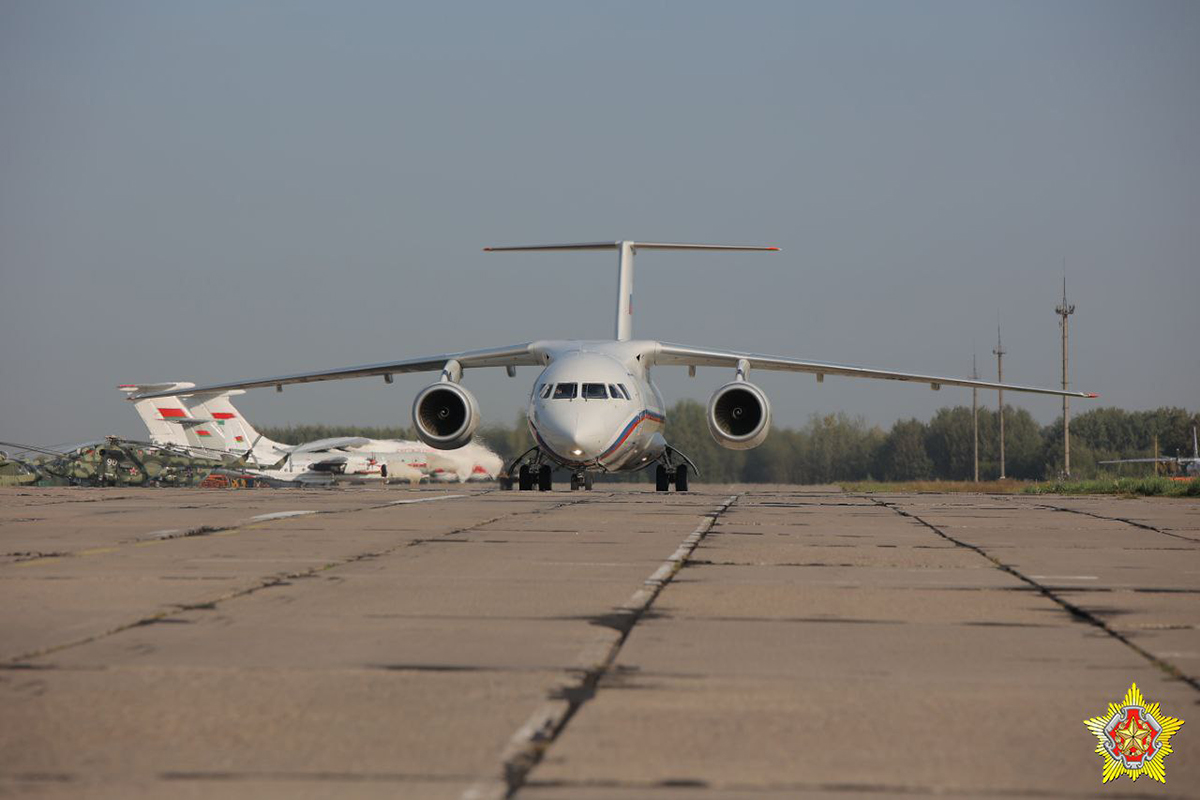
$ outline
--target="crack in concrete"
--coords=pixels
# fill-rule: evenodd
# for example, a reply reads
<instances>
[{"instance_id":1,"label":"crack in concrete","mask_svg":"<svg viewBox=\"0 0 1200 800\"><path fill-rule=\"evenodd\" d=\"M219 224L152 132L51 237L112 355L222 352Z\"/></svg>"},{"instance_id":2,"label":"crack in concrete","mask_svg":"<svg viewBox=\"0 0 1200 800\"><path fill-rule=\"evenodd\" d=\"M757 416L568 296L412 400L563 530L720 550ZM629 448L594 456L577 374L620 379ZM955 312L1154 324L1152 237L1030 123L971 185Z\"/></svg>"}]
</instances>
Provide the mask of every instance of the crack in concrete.
<instances>
[{"instance_id":1,"label":"crack in concrete","mask_svg":"<svg viewBox=\"0 0 1200 800\"><path fill-rule=\"evenodd\" d=\"M1107 516L1084 510L1038 503L1035 507L1044 509L1077 514L1099 519L1124 523L1137 528L1154 532L1193 543L1200 543L1200 539L1198 539L1164 530L1151 525L1120 517Z\"/></svg>"},{"instance_id":2,"label":"crack in concrete","mask_svg":"<svg viewBox=\"0 0 1200 800\"><path fill-rule=\"evenodd\" d=\"M202 525L186 529L168 529L153 532L129 539L120 539L109 545L81 550L49 553L31 557L14 559L11 563L29 565L41 558L48 560L83 557L101 552L108 553L124 546L136 546L154 542L162 542L231 532L257 525L315 515L350 514L383 509L399 505L480 497L495 491L490 489L473 494L436 495L418 500L393 501L350 508L315 511L285 511L259 515L224 525Z\"/></svg>"},{"instance_id":3,"label":"crack in concrete","mask_svg":"<svg viewBox=\"0 0 1200 800\"><path fill-rule=\"evenodd\" d=\"M380 550L361 553L304 570L277 574L260 579L257 583L224 594L208 600L189 604L172 604L171 608L74 641L49 646L0 661L0 668L24 666L26 662L68 649L93 643L134 628L155 624L184 611L216 609L217 604L248 596L267 589L290 585L291 581L315 576L326 571L359 562L382 557L413 546L410 540ZM587 498L580 498L552 505L516 511L446 532L441 536L451 536L468 532L500 520L527 514L534 515L585 502Z\"/></svg>"},{"instance_id":4,"label":"crack in concrete","mask_svg":"<svg viewBox=\"0 0 1200 800\"><path fill-rule=\"evenodd\" d=\"M554 688L548 702L537 709L511 739L501 760L502 774L499 778L477 782L463 794L464 800L511 798L525 785L529 775L581 708L595 696L599 682L613 672L616 659L636 624L647 616L654 601L686 563L699 544L713 528L717 520L738 499L739 495L728 496L716 509L705 513L705 518L627 601L612 612L603 616L603 626L616 632L616 638L606 634L585 648L579 661L590 666L572 671L577 677Z\"/></svg>"},{"instance_id":5,"label":"crack in concrete","mask_svg":"<svg viewBox=\"0 0 1200 800\"><path fill-rule=\"evenodd\" d=\"M855 796L866 795L944 795L945 789L928 785L842 782L771 782L750 784L736 781L715 783L703 779L680 777L653 781L596 779L531 781L526 785L531 788L568 790L573 789L605 789L637 792L639 796L653 796L655 790L682 788L701 790L696 796L705 796L707 790L724 797L728 793L777 796L780 792L792 796L815 793L848 793ZM968 797L1059 798L1092 798L1097 794L1090 790L1071 792L1016 788L1006 789L954 787L952 795ZM1181 800L1189 795L1128 791L1110 796L1124 800L1149 800L1153 798L1167 798Z\"/></svg>"},{"instance_id":6,"label":"crack in concrete","mask_svg":"<svg viewBox=\"0 0 1200 800\"><path fill-rule=\"evenodd\" d=\"M1078 621L1094 626L1131 649L1167 675L1180 681L1200 692L1200 679L1186 674L1176 666L1134 643L1129 637L1112 627L1095 614L1067 600L1052 588L1041 583L993 556L980 546L955 538L920 516L907 511L892 503L868 497L876 505L887 508L901 516L914 520L955 545L972 551L988 560L998 569L1018 579L1058 605ZM1067 591L1077 591L1074 586Z\"/></svg>"}]
</instances>

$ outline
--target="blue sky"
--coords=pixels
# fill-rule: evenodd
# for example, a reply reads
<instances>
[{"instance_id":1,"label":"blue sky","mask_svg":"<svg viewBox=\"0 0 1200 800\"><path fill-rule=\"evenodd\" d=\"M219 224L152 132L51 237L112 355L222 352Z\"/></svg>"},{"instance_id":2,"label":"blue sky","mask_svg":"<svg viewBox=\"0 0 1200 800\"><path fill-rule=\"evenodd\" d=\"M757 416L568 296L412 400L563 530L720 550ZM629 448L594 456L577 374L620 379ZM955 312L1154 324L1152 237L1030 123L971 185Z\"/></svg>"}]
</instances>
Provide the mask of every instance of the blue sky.
<instances>
[{"instance_id":1,"label":"blue sky","mask_svg":"<svg viewBox=\"0 0 1200 800\"><path fill-rule=\"evenodd\" d=\"M1196 311L1200 293L1200 6L1193 3L376 3L6 2L0 14L0 438L46 444L144 431L114 386L138 380L229 380L555 337L610 336L616 265L612 254L482 254L482 246L617 238L780 245L782 254L643 253L637 265L635 336L941 374L968 374L973 347L990 376L997 314L1003 323L1008 379L1051 386L1060 379L1056 306L1065 257L1072 301L1072 382L1124 407L1195 406L1200 382ZM780 425L801 425L811 414L844 411L881 424L970 400L969 391L759 373ZM253 392L242 403L255 421L405 424L422 376ZM488 420L513 420L536 373L523 368L515 381L500 374L469 373ZM666 397L705 397L728 377L718 371L659 370ZM1061 410L1052 397L1014 400L1045 422Z\"/></svg>"}]
</instances>

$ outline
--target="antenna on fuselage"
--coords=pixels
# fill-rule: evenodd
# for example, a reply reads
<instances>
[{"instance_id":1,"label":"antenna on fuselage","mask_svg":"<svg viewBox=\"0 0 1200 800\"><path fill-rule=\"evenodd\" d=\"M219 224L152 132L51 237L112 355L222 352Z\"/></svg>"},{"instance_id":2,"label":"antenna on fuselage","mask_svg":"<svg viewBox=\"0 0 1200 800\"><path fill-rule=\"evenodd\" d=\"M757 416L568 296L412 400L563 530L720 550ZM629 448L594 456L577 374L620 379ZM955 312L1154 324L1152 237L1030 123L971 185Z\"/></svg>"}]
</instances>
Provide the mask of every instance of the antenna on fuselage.
<instances>
[{"instance_id":1,"label":"antenna on fuselage","mask_svg":"<svg viewBox=\"0 0 1200 800\"><path fill-rule=\"evenodd\" d=\"M614 249L619 251L615 340L624 341L632 339L632 307L634 255L637 249L756 251L780 251L779 247L767 246L739 246L694 244L634 242L626 240L603 242L501 247L484 247L484 252L552 250L599 250Z\"/></svg>"}]
</instances>

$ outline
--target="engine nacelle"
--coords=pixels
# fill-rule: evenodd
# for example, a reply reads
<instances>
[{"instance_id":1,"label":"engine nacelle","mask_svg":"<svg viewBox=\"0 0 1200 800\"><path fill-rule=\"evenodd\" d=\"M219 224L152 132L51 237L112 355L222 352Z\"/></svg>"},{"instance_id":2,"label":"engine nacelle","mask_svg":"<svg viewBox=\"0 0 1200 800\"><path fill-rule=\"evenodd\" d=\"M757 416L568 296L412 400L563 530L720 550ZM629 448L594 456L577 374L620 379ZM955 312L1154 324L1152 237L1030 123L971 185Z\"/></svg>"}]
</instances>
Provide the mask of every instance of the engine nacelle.
<instances>
[{"instance_id":1,"label":"engine nacelle","mask_svg":"<svg viewBox=\"0 0 1200 800\"><path fill-rule=\"evenodd\" d=\"M470 392L458 384L446 381L434 384L422 390L415 399L412 413L414 425L421 440L432 447L444 450L457 449L469 443L478 426L480 417L479 408L475 398Z\"/></svg>"},{"instance_id":2,"label":"engine nacelle","mask_svg":"<svg viewBox=\"0 0 1200 800\"><path fill-rule=\"evenodd\" d=\"M764 441L770 429L770 406L766 395L756 386L744 381L735 381L720 387L710 399L707 410L707 420L711 434L718 443L727 449L742 450L755 448Z\"/></svg>"}]
</instances>

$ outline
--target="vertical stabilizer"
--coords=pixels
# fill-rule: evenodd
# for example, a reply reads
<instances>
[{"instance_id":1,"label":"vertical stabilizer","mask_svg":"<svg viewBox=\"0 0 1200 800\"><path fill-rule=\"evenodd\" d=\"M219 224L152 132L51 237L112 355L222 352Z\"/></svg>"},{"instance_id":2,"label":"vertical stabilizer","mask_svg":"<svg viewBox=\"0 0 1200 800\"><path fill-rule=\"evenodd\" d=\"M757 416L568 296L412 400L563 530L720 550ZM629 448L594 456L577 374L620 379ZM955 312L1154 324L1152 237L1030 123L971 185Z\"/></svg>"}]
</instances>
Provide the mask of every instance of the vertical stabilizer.
<instances>
[{"instance_id":1,"label":"vertical stabilizer","mask_svg":"<svg viewBox=\"0 0 1200 800\"><path fill-rule=\"evenodd\" d=\"M162 445L190 446L182 419L190 419L192 415L177 396L133 401L135 409L146 426L152 443ZM127 384L118 386L119 390L129 395L177 389L190 388L196 384L185 382L167 382L151 384Z\"/></svg>"},{"instance_id":2,"label":"vertical stabilizer","mask_svg":"<svg viewBox=\"0 0 1200 800\"><path fill-rule=\"evenodd\" d=\"M185 396L183 400L197 417L210 418L217 431L221 433L225 449L231 452L243 453L253 446L253 456L259 460L274 461L284 449L284 445L262 437L252 425L232 403L230 399L232 395L245 394L244 390L235 390L214 394L200 394Z\"/></svg>"}]
</instances>

